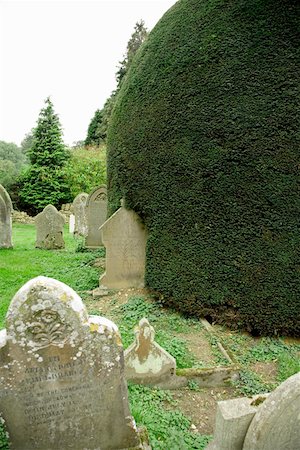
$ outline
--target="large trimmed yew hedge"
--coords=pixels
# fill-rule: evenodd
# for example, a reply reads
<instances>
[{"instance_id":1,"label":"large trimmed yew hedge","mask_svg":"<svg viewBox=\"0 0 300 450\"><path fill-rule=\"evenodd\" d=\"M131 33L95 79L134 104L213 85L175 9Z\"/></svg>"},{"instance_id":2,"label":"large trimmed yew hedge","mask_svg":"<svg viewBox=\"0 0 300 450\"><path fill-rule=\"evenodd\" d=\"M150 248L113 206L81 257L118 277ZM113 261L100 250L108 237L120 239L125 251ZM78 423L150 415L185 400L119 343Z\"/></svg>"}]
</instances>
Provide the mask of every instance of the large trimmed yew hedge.
<instances>
[{"instance_id":1,"label":"large trimmed yew hedge","mask_svg":"<svg viewBox=\"0 0 300 450\"><path fill-rule=\"evenodd\" d=\"M161 294L163 301L189 314L209 316L215 321L245 328L257 334L300 334L300 133L299 112L300 60L300 2L296 0L181 0L166 13L150 34L147 42L140 50L122 86L112 118L108 140L108 174L111 211L116 209L123 195L127 204L141 215L149 230L146 278L147 285Z\"/></svg>"}]
</instances>

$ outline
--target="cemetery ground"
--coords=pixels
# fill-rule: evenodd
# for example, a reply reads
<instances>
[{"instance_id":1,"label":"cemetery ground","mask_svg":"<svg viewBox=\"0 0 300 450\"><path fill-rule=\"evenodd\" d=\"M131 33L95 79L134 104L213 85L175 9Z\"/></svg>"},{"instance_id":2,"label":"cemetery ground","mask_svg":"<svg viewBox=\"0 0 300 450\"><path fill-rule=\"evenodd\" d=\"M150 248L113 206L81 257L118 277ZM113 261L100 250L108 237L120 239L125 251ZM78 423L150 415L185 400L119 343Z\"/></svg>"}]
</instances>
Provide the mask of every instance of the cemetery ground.
<instances>
[{"instance_id":1,"label":"cemetery ground","mask_svg":"<svg viewBox=\"0 0 300 450\"><path fill-rule=\"evenodd\" d=\"M42 275L54 278L65 283L74 289L82 298L90 314L103 315L117 324L121 333L124 349L134 341L134 328L142 317L146 317L155 329L157 342L176 359L178 369L226 366L231 365L218 348L218 342L222 344L229 354L240 367L240 378L233 383L219 387L201 388L193 380L184 388L170 391L129 384L129 394L132 413L137 423L143 424L148 428L152 449L204 449L212 434L217 401L242 396L248 396L272 390L288 377L300 370L300 339L253 337L245 333L231 331L223 327L213 325L213 332L208 331L199 320L184 317L176 312L164 309L147 289L130 289L118 291L109 291L108 295L95 299L91 291L99 285L99 277L105 270L105 250L84 251L82 240L73 238L65 227L64 237L67 247L63 250L47 250L35 249L35 229L33 225L13 224L13 237L14 249L0 250L0 328L4 327L5 314L13 296L29 279ZM7 448L4 438L0 431L0 449Z\"/></svg>"}]
</instances>

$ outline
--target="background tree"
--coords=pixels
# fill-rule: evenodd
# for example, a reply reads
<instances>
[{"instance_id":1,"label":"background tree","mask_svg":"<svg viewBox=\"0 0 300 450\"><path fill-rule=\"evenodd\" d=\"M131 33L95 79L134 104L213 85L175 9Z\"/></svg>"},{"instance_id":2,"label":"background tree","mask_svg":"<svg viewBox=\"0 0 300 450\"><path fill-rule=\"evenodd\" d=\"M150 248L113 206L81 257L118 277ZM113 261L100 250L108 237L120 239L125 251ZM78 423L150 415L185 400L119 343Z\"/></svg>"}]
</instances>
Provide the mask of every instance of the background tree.
<instances>
[{"instance_id":1,"label":"background tree","mask_svg":"<svg viewBox=\"0 0 300 450\"><path fill-rule=\"evenodd\" d=\"M70 191L69 187L66 181L65 174L63 169L70 156L69 152L63 143L62 134L62 129L58 117L54 111L53 105L49 97L45 101L45 106L40 112L36 127L33 133L33 141L31 149L28 152L29 159L31 164L27 171L21 176L18 183L19 187L19 205L22 209L35 214L40 211L48 204L52 204L57 207L63 203L71 200Z\"/></svg>"},{"instance_id":2,"label":"background tree","mask_svg":"<svg viewBox=\"0 0 300 450\"><path fill-rule=\"evenodd\" d=\"M135 24L134 31L131 36L127 44L127 48L126 53L123 60L119 62L119 66L118 70L116 74L117 86L119 88L123 79L128 71L140 46L144 43L148 35L147 29L143 20L141 20Z\"/></svg>"},{"instance_id":3,"label":"background tree","mask_svg":"<svg viewBox=\"0 0 300 450\"><path fill-rule=\"evenodd\" d=\"M116 75L117 87L106 101L102 110L97 110L89 125L88 130L87 137L85 141L85 145L99 145L101 142L106 141L107 131L114 105L123 80L129 69L139 48L146 40L148 33L143 20L141 20L135 24L134 30L127 44L126 53L123 60L119 62L119 66Z\"/></svg>"},{"instance_id":4,"label":"background tree","mask_svg":"<svg viewBox=\"0 0 300 450\"><path fill-rule=\"evenodd\" d=\"M21 171L26 165L27 161L26 156L22 152L21 148L19 148L16 144L3 141L0 141L0 182L5 188L9 189L15 182Z\"/></svg>"},{"instance_id":5,"label":"background tree","mask_svg":"<svg viewBox=\"0 0 300 450\"><path fill-rule=\"evenodd\" d=\"M91 146L89 145L98 146L103 141L103 137L100 132L100 126L103 119L103 110L101 111L97 109L89 125L88 130L87 136L84 143L85 146Z\"/></svg>"},{"instance_id":6,"label":"background tree","mask_svg":"<svg viewBox=\"0 0 300 450\"><path fill-rule=\"evenodd\" d=\"M33 129L28 133L27 133L21 143L21 149L24 154L25 154L31 149L33 145L34 135L34 129Z\"/></svg>"}]
</instances>

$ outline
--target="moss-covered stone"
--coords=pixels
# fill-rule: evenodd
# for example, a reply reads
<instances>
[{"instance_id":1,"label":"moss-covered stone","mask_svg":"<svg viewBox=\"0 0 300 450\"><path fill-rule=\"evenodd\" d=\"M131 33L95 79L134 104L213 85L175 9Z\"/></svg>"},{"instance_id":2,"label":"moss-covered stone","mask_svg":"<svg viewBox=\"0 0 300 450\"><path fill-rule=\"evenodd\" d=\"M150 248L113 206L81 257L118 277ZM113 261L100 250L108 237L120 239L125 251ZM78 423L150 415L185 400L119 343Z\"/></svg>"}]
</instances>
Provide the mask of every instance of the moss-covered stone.
<instances>
[{"instance_id":1,"label":"moss-covered stone","mask_svg":"<svg viewBox=\"0 0 300 450\"><path fill-rule=\"evenodd\" d=\"M164 15L151 33L145 45L141 47L120 91L110 125L108 143L108 169L110 210L117 209L120 197L124 197L127 205L141 215L149 230L147 253L146 281L149 287L161 293L164 301L189 314L210 316L216 321L245 328L259 334L283 334L300 335L300 234L299 143L300 3L296 0L181 0Z\"/></svg>"}]
</instances>

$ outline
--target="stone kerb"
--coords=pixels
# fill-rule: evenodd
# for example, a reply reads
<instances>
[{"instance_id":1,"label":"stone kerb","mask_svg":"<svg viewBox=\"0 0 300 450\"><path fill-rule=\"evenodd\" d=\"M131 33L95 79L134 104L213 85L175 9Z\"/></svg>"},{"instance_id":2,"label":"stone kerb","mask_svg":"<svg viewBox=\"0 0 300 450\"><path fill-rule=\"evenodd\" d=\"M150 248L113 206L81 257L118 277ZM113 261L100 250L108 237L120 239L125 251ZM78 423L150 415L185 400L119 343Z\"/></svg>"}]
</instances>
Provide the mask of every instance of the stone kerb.
<instances>
[{"instance_id":1,"label":"stone kerb","mask_svg":"<svg viewBox=\"0 0 300 450\"><path fill-rule=\"evenodd\" d=\"M100 229L103 243L106 248L106 272L100 277L100 285L112 289L135 288L144 288L146 252L147 232L138 215L133 210L128 210L122 206L102 225Z\"/></svg>"},{"instance_id":2,"label":"stone kerb","mask_svg":"<svg viewBox=\"0 0 300 450\"><path fill-rule=\"evenodd\" d=\"M13 248L12 239L12 213L13 209L11 200L9 195L5 188L0 184L0 248Z\"/></svg>"},{"instance_id":3,"label":"stone kerb","mask_svg":"<svg viewBox=\"0 0 300 450\"><path fill-rule=\"evenodd\" d=\"M125 358L125 369L126 379L143 384L156 384L175 376L176 366L176 360L165 350L154 341L155 333L154 329L149 323L147 319L142 318L135 330L135 341L131 346L126 349L124 354Z\"/></svg>"},{"instance_id":4,"label":"stone kerb","mask_svg":"<svg viewBox=\"0 0 300 450\"><path fill-rule=\"evenodd\" d=\"M36 242L35 246L38 248L47 249L60 249L65 247L63 235L63 229L65 220L62 214L58 212L56 208L52 205L49 205L44 208L44 210L35 217L36 235Z\"/></svg>"},{"instance_id":5,"label":"stone kerb","mask_svg":"<svg viewBox=\"0 0 300 450\"><path fill-rule=\"evenodd\" d=\"M0 413L5 421L12 449L17 450L52 450L65 449L80 450L87 449L91 450L134 449L143 448L133 419L130 415L124 371L123 349L119 333L115 324L104 318L96 316L89 316L80 298L71 288L56 280L38 276L24 285L13 298L7 314L6 322L7 330L0 333Z\"/></svg>"},{"instance_id":6,"label":"stone kerb","mask_svg":"<svg viewBox=\"0 0 300 450\"><path fill-rule=\"evenodd\" d=\"M88 248L98 248L103 245L101 234L99 229L105 221L107 217L107 189L105 185L101 185L91 192L87 199L86 206L87 231L87 235L85 239L85 246Z\"/></svg>"},{"instance_id":7,"label":"stone kerb","mask_svg":"<svg viewBox=\"0 0 300 450\"><path fill-rule=\"evenodd\" d=\"M81 193L77 195L73 201L73 211L75 218L74 231L74 235L85 236L87 235L87 226L86 209L86 205L88 197L88 193Z\"/></svg>"}]
</instances>

